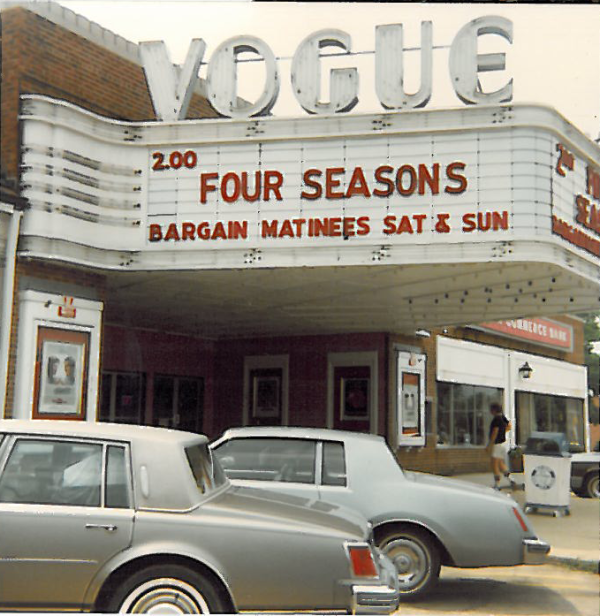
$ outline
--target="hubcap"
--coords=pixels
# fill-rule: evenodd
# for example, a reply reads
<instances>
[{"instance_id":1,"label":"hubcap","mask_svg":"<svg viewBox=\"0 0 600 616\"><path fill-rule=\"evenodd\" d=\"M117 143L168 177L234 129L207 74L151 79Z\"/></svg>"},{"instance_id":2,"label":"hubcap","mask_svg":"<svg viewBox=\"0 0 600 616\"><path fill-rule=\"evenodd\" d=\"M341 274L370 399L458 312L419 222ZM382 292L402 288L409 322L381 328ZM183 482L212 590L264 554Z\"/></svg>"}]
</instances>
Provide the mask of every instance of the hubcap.
<instances>
[{"instance_id":1,"label":"hubcap","mask_svg":"<svg viewBox=\"0 0 600 616\"><path fill-rule=\"evenodd\" d=\"M600 478L597 477L591 481L591 493L593 497L598 498L600 497Z\"/></svg>"},{"instance_id":2,"label":"hubcap","mask_svg":"<svg viewBox=\"0 0 600 616\"><path fill-rule=\"evenodd\" d=\"M382 550L390 559L394 564L398 573L401 591L412 590L420 585L426 577L429 569L429 558L427 552L419 543L412 539L408 538L399 538L385 545Z\"/></svg>"},{"instance_id":3,"label":"hubcap","mask_svg":"<svg viewBox=\"0 0 600 616\"><path fill-rule=\"evenodd\" d=\"M189 583L173 578L161 578L148 581L134 589L126 598L119 609L119 613L175 614L209 614L210 610L206 601L200 592Z\"/></svg>"}]
</instances>

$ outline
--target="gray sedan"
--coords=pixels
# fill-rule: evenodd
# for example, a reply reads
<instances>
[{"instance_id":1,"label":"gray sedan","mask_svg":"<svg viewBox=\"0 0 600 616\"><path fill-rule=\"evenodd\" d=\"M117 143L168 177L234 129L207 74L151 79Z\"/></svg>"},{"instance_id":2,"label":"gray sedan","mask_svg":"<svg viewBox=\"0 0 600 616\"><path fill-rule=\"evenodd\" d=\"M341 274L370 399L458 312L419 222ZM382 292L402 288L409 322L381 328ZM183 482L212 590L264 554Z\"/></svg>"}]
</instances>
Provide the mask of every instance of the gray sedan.
<instances>
[{"instance_id":1,"label":"gray sedan","mask_svg":"<svg viewBox=\"0 0 600 616\"><path fill-rule=\"evenodd\" d=\"M2 420L0 424L0 610L193 613L231 613L237 611L328 610L383 614L396 610L399 596L394 567L372 544L369 525L363 517L339 507L271 493L232 486L208 449L206 436L154 428L74 422Z\"/></svg>"},{"instance_id":2,"label":"gray sedan","mask_svg":"<svg viewBox=\"0 0 600 616\"><path fill-rule=\"evenodd\" d=\"M232 428L210 446L234 484L250 486L262 485L282 493L305 496L320 502L330 502L355 508L373 523L375 541L396 565L402 597L420 597L436 583L442 565L458 567L505 566L542 563L550 549L548 544L538 539L521 509L512 499L491 489L456 480L402 470L382 437L349 432L303 428Z\"/></svg>"}]
</instances>

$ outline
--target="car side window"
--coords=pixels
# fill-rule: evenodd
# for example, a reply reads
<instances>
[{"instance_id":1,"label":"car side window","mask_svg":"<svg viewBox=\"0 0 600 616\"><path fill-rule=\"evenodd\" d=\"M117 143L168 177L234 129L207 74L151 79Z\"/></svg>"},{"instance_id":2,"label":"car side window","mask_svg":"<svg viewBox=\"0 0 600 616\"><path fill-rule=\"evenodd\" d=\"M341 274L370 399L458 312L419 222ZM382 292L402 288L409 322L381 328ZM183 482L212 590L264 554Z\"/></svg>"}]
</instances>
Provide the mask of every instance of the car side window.
<instances>
[{"instance_id":1,"label":"car side window","mask_svg":"<svg viewBox=\"0 0 600 616\"><path fill-rule=\"evenodd\" d=\"M10 502L40 504L99 506L101 494L102 445L35 439L18 439L9 455L4 471L0 480L0 502Z\"/></svg>"},{"instance_id":2,"label":"car side window","mask_svg":"<svg viewBox=\"0 0 600 616\"><path fill-rule=\"evenodd\" d=\"M345 462L344 447L343 443L337 442L323 442L323 449L322 472L322 484L332 486L347 486L347 481L346 466Z\"/></svg>"},{"instance_id":3,"label":"car side window","mask_svg":"<svg viewBox=\"0 0 600 616\"><path fill-rule=\"evenodd\" d=\"M215 453L228 476L232 479L275 481L310 484L315 482L315 468L316 442L311 440L284 438L257 438L243 439L226 441L216 449Z\"/></svg>"},{"instance_id":4,"label":"car side window","mask_svg":"<svg viewBox=\"0 0 600 616\"><path fill-rule=\"evenodd\" d=\"M108 446L107 451L107 465L105 485L105 506L111 508L130 508L131 504L126 459L126 451L124 447L120 446Z\"/></svg>"}]
</instances>

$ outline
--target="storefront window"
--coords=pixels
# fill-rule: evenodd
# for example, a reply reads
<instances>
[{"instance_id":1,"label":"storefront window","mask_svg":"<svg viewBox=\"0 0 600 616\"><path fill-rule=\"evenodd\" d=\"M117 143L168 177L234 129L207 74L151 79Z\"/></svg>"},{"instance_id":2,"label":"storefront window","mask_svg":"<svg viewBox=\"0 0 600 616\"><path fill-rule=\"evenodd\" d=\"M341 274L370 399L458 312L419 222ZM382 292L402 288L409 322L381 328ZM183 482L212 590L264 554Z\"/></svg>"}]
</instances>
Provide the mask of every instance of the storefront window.
<instances>
[{"instance_id":1,"label":"storefront window","mask_svg":"<svg viewBox=\"0 0 600 616\"><path fill-rule=\"evenodd\" d=\"M137 424L142 423L143 411L145 404L145 374L106 372L102 376L100 399L100 421Z\"/></svg>"},{"instance_id":2,"label":"storefront window","mask_svg":"<svg viewBox=\"0 0 600 616\"><path fill-rule=\"evenodd\" d=\"M438 400L437 431L439 445L462 446L485 446L487 442L487 437L491 416L488 409L492 403L502 403L503 391L498 388L460 384L438 382L437 387Z\"/></svg>"},{"instance_id":3,"label":"storefront window","mask_svg":"<svg viewBox=\"0 0 600 616\"><path fill-rule=\"evenodd\" d=\"M518 445L524 445L532 432L559 432L565 435L572 452L584 451L584 415L583 400L579 399L527 392L517 392L515 401Z\"/></svg>"}]
</instances>

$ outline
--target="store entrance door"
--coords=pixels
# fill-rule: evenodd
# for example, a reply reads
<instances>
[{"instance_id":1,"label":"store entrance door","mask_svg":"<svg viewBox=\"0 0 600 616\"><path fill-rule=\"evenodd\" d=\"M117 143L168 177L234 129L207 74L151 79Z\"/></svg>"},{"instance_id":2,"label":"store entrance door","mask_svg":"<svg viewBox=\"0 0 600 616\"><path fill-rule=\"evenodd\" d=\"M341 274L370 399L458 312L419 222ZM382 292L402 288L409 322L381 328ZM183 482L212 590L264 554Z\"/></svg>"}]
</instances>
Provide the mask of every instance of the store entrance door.
<instances>
[{"instance_id":1,"label":"store entrance door","mask_svg":"<svg viewBox=\"0 0 600 616\"><path fill-rule=\"evenodd\" d=\"M204 391L204 382L202 378L155 375L153 391L153 424L163 427L175 428L181 430L201 433L203 429Z\"/></svg>"},{"instance_id":2,"label":"store entrance door","mask_svg":"<svg viewBox=\"0 0 600 616\"><path fill-rule=\"evenodd\" d=\"M372 387L371 368L367 366L337 366L334 370L333 409L333 427L337 429L366 432L370 432L371 416L371 405Z\"/></svg>"}]
</instances>

